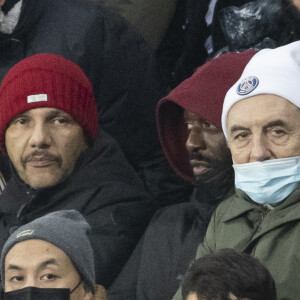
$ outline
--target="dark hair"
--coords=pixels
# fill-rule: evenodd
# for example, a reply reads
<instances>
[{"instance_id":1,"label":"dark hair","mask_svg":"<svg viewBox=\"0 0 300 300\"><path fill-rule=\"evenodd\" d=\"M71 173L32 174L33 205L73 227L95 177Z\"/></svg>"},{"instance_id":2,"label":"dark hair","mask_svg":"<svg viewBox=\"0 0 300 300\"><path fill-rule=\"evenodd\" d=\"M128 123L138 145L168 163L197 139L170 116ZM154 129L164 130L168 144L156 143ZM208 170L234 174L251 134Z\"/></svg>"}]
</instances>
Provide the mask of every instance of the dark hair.
<instances>
[{"instance_id":1,"label":"dark hair","mask_svg":"<svg viewBox=\"0 0 300 300\"><path fill-rule=\"evenodd\" d=\"M187 298L190 293L195 293L199 299L213 300L214 299L227 300L230 292L238 298L247 298L251 300L276 300L276 290L274 281L268 270L256 259L245 253L238 253L232 249L222 249L216 253L206 255L195 261L186 274L182 284L182 295L184 300Z\"/></svg>"}]
</instances>

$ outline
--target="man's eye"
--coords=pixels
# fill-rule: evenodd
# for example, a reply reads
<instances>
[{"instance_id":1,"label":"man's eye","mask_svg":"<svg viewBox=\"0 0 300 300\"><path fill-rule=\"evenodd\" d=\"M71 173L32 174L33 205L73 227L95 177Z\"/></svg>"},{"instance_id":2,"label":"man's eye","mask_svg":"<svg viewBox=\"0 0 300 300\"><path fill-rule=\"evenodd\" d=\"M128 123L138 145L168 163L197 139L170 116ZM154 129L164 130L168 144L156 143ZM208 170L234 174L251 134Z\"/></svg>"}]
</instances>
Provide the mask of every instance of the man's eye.
<instances>
[{"instance_id":1,"label":"man's eye","mask_svg":"<svg viewBox=\"0 0 300 300\"><path fill-rule=\"evenodd\" d=\"M9 281L14 282L19 282L25 279L24 278L23 276L14 276L10 278Z\"/></svg>"},{"instance_id":2,"label":"man's eye","mask_svg":"<svg viewBox=\"0 0 300 300\"><path fill-rule=\"evenodd\" d=\"M281 129L276 129L278 130L273 130L273 135L277 136L281 136L285 134L286 132L285 131Z\"/></svg>"},{"instance_id":3,"label":"man's eye","mask_svg":"<svg viewBox=\"0 0 300 300\"><path fill-rule=\"evenodd\" d=\"M54 123L59 124L64 124L68 123L68 120L65 118L56 118L55 120L54 118Z\"/></svg>"},{"instance_id":4,"label":"man's eye","mask_svg":"<svg viewBox=\"0 0 300 300\"><path fill-rule=\"evenodd\" d=\"M234 136L234 140L242 140L246 138L247 138L248 134L246 133L240 133Z\"/></svg>"},{"instance_id":5,"label":"man's eye","mask_svg":"<svg viewBox=\"0 0 300 300\"><path fill-rule=\"evenodd\" d=\"M23 124L21 125L25 124L27 120L24 118L19 118L13 121L15 122L12 123L19 124Z\"/></svg>"},{"instance_id":6,"label":"man's eye","mask_svg":"<svg viewBox=\"0 0 300 300\"><path fill-rule=\"evenodd\" d=\"M217 129L217 127L211 123L210 123L206 121L202 123L203 128L213 130Z\"/></svg>"},{"instance_id":7,"label":"man's eye","mask_svg":"<svg viewBox=\"0 0 300 300\"><path fill-rule=\"evenodd\" d=\"M42 278L39 279L44 280L53 280L57 278L59 276L57 276L53 274L46 274L40 277Z\"/></svg>"}]
</instances>

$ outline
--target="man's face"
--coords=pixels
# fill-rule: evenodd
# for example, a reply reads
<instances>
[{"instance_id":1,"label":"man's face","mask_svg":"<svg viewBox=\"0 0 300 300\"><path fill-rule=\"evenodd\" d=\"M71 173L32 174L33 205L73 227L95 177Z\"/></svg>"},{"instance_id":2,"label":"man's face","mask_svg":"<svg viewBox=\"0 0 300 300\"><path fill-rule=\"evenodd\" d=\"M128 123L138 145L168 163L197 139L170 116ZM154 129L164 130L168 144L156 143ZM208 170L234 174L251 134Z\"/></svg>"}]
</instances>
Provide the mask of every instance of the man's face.
<instances>
[{"instance_id":1,"label":"man's face","mask_svg":"<svg viewBox=\"0 0 300 300\"><path fill-rule=\"evenodd\" d=\"M78 158L81 152L87 147L82 129L68 113L54 108L38 108L23 112L11 120L10 124L5 134L5 144L8 155L19 175L22 180L34 188L43 188L53 186L65 180L73 171Z\"/></svg>"},{"instance_id":2,"label":"man's face","mask_svg":"<svg viewBox=\"0 0 300 300\"><path fill-rule=\"evenodd\" d=\"M231 151L232 157L235 164L240 164L273 159L292 157L300 155L300 111L295 105L283 98L275 95L267 94L263 94L240 101L233 105L228 114L227 122L228 144Z\"/></svg>"},{"instance_id":3,"label":"man's face","mask_svg":"<svg viewBox=\"0 0 300 300\"><path fill-rule=\"evenodd\" d=\"M62 250L51 244L42 240L28 240L19 243L12 247L5 259L5 292L8 292L25 288L26 287L51 288L67 288L73 290L81 280L80 276L67 255ZM91 292L85 292L82 282L77 289L70 295L70 300L86 300L91 299L92 295Z\"/></svg>"},{"instance_id":4,"label":"man's face","mask_svg":"<svg viewBox=\"0 0 300 300\"><path fill-rule=\"evenodd\" d=\"M190 163L192 167L196 182L208 183L217 179L223 171L228 169L232 163L230 155L223 132L216 128L214 125L207 122L199 116L186 110L184 113L184 120L188 130L188 138L186 142L186 148L190 155Z\"/></svg>"}]
</instances>

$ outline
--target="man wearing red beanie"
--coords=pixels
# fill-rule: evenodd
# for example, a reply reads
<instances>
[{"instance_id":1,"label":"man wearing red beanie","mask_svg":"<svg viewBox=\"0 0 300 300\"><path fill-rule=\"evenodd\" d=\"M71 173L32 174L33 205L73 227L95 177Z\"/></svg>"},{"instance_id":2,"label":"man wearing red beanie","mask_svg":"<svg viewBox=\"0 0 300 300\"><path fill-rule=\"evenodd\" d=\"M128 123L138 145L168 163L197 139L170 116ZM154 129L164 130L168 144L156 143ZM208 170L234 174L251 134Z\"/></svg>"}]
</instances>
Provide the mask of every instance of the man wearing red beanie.
<instances>
[{"instance_id":1,"label":"man wearing red beanie","mask_svg":"<svg viewBox=\"0 0 300 300\"><path fill-rule=\"evenodd\" d=\"M146 43L121 17L101 5L103 1L87 0L0 0L0 83L9 69L15 64L25 58L40 53L51 53L63 56L75 63L82 69L92 83L99 116L99 125L118 142L129 163L133 166L142 179L145 185L159 203L163 205L180 201L181 195L179 185L180 181L169 166L161 148L156 130L155 115L155 109L157 101L166 94L166 88L160 75L152 49ZM0 171L8 171L1 164ZM2 175L9 177L9 171Z\"/></svg>"},{"instance_id":2,"label":"man wearing red beanie","mask_svg":"<svg viewBox=\"0 0 300 300\"><path fill-rule=\"evenodd\" d=\"M178 86L167 96L159 101L157 108L157 118L158 130L162 146L170 164L178 175L196 186L189 202L175 205L159 210L155 215L129 261L117 279L108 291L109 299L114 300L126 299L131 300L162 300L171 299L180 284L180 279L188 268L190 262L195 255L197 245L202 242L211 216L217 205L225 198L233 192L233 176L232 161L221 126L221 116L223 100L227 91L241 74L245 66L254 54L253 49L240 53L228 53L207 63L199 68L193 75Z\"/></svg>"},{"instance_id":3,"label":"man wearing red beanie","mask_svg":"<svg viewBox=\"0 0 300 300\"><path fill-rule=\"evenodd\" d=\"M60 56L52 54L38 54L22 60L7 73L0 88L0 145L2 152L7 154L10 161L12 176L0 198L0 248L2 248L9 235L10 228L20 226L46 214L57 210L74 209L82 213L92 228L90 238L95 255L96 282L107 287L116 276L129 256L153 211L152 202L132 167L128 163L115 141L98 128L98 114L91 84L81 69L74 63Z\"/></svg>"}]
</instances>

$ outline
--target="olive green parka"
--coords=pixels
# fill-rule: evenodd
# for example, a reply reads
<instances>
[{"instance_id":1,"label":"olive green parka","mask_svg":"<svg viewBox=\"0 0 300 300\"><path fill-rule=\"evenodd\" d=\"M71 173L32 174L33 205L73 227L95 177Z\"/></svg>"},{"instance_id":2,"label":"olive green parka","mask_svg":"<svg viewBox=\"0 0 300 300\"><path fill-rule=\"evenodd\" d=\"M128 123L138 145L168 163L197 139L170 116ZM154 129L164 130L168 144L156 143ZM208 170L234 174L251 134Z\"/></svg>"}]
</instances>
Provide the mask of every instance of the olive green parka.
<instances>
[{"instance_id":1,"label":"olive green parka","mask_svg":"<svg viewBox=\"0 0 300 300\"><path fill-rule=\"evenodd\" d=\"M237 189L235 194L221 203L217 208L212 217L203 243L199 245L197 251L195 259L209 253L215 252L223 248L232 248L240 252L245 252L260 260L270 271L275 281L277 290L278 300L295 300L300 299L300 183L297 188L282 202L273 207L259 205L251 201L249 197L243 192ZM172 300L177 300L182 299L180 289Z\"/></svg>"}]
</instances>

